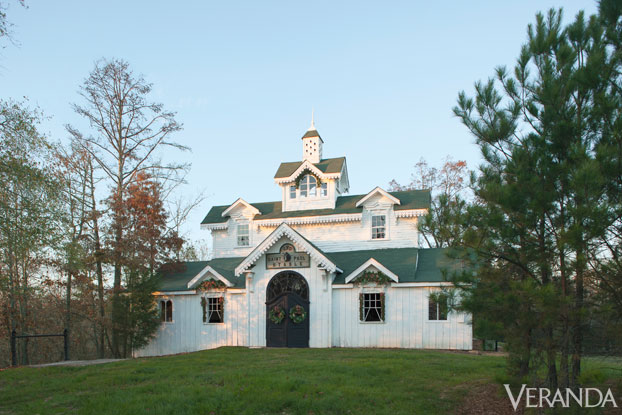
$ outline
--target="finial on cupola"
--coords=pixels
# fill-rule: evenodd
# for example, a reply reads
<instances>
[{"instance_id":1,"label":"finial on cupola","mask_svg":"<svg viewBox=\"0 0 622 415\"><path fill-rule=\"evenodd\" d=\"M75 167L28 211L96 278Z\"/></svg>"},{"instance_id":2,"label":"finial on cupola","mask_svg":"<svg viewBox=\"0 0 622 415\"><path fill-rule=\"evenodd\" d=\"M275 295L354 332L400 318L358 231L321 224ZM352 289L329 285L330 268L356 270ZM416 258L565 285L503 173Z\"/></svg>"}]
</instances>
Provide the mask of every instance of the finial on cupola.
<instances>
[{"instance_id":1,"label":"finial on cupola","mask_svg":"<svg viewBox=\"0 0 622 415\"><path fill-rule=\"evenodd\" d=\"M322 157L322 145L323 141L316 129L314 122L314 109L312 109L311 125L307 131L302 137L303 143L303 161L308 160L314 163L319 163Z\"/></svg>"},{"instance_id":2,"label":"finial on cupola","mask_svg":"<svg viewBox=\"0 0 622 415\"><path fill-rule=\"evenodd\" d=\"M311 122L310 129L309 127L308 131L316 130L314 123L314 110L312 107L312 113Z\"/></svg>"}]
</instances>

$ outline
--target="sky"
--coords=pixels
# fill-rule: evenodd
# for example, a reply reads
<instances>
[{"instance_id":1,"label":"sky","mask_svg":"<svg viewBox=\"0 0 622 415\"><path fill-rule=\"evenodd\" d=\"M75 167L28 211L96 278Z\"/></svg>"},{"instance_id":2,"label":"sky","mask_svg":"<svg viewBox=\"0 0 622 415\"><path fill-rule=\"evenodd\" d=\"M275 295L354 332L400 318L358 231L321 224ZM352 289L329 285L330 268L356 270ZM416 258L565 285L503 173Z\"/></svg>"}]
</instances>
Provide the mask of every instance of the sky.
<instances>
[{"instance_id":1,"label":"sky","mask_svg":"<svg viewBox=\"0 0 622 415\"><path fill-rule=\"evenodd\" d=\"M54 141L68 141L65 124L86 127L70 106L81 101L77 91L99 58L119 58L128 61L133 71L154 84L151 99L173 112L185 128L173 138L193 150L186 152L166 151L165 160L192 163L186 184L177 191L187 197L204 192L206 199L190 216L184 230L190 239L209 239L209 231L201 231L199 224L211 206L230 204L240 196L250 203L280 200L281 194L272 177L281 162L302 159L301 137L310 125L312 108L315 113L315 124L324 141L323 157L347 157L351 194L365 194L376 186L387 188L391 179L407 184L415 163L422 158L439 167L447 156L466 161L473 170L482 162L473 137L452 113L459 91L472 95L474 82L488 79L499 65L513 66L526 36L527 25L534 21L536 12L563 6L566 22L582 9L588 14L596 13L597 2L565 0L368 2L364 1L139 1L115 0L99 1L27 0L25 9L15 0L0 0L0 5L8 2L7 17L12 23L17 46L5 43L0 53L0 98L26 99L47 115L40 129Z\"/></svg>"}]
</instances>

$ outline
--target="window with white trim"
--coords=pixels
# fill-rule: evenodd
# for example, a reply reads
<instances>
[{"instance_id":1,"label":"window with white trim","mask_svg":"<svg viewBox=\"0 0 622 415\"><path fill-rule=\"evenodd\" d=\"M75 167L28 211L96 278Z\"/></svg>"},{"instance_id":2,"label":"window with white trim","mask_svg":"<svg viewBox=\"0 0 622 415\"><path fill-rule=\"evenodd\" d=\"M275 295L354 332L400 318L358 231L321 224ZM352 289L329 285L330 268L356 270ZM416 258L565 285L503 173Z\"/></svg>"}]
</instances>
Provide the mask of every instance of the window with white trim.
<instances>
[{"instance_id":1,"label":"window with white trim","mask_svg":"<svg viewBox=\"0 0 622 415\"><path fill-rule=\"evenodd\" d=\"M434 298L429 298L428 320L434 321L438 321L447 320L447 313L448 309L447 298L446 296L440 296L437 302Z\"/></svg>"},{"instance_id":2,"label":"window with white trim","mask_svg":"<svg viewBox=\"0 0 622 415\"><path fill-rule=\"evenodd\" d=\"M161 300L159 306L160 304L160 318L162 322L171 322L173 321L172 316L173 308L172 301L170 300Z\"/></svg>"},{"instance_id":3,"label":"window with white trim","mask_svg":"<svg viewBox=\"0 0 622 415\"><path fill-rule=\"evenodd\" d=\"M384 293L361 293L359 298L360 302L360 321L365 322L380 322L384 321Z\"/></svg>"},{"instance_id":4,"label":"window with white trim","mask_svg":"<svg viewBox=\"0 0 622 415\"><path fill-rule=\"evenodd\" d=\"M386 215L373 215L372 218L372 228L371 226L372 234L372 239L386 239Z\"/></svg>"},{"instance_id":5,"label":"window with white trim","mask_svg":"<svg viewBox=\"0 0 622 415\"><path fill-rule=\"evenodd\" d=\"M250 224L247 223L243 224L238 224L237 227L237 245L240 246L248 246L250 245L249 234L249 225Z\"/></svg>"},{"instance_id":6,"label":"window with white trim","mask_svg":"<svg viewBox=\"0 0 622 415\"><path fill-rule=\"evenodd\" d=\"M320 195L321 197L325 197L328 195L327 184L327 183L323 182L325 183L321 183L320 190Z\"/></svg>"},{"instance_id":7,"label":"window with white trim","mask_svg":"<svg viewBox=\"0 0 622 415\"><path fill-rule=\"evenodd\" d=\"M203 323L224 323L224 297L220 296L218 297L207 297L203 316Z\"/></svg>"},{"instance_id":8,"label":"window with white trim","mask_svg":"<svg viewBox=\"0 0 622 415\"><path fill-rule=\"evenodd\" d=\"M296 186L294 185L290 186L289 185L290 197L291 199L295 199L296 197Z\"/></svg>"},{"instance_id":9,"label":"window with white trim","mask_svg":"<svg viewBox=\"0 0 622 415\"><path fill-rule=\"evenodd\" d=\"M300 193L300 197L315 197L317 194L317 181L315 177L311 175L305 175L301 180L299 184Z\"/></svg>"}]
</instances>

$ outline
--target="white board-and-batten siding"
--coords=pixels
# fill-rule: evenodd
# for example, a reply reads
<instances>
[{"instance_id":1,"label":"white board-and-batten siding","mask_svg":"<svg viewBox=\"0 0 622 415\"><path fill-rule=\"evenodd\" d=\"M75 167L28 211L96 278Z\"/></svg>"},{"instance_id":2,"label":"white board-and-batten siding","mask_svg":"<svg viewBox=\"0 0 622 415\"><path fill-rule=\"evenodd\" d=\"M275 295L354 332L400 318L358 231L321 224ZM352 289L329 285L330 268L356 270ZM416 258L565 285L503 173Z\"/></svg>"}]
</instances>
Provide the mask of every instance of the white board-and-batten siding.
<instances>
[{"instance_id":1,"label":"white board-and-batten siding","mask_svg":"<svg viewBox=\"0 0 622 415\"><path fill-rule=\"evenodd\" d=\"M417 217L397 218L393 209L382 213L387 215L387 238L382 240L371 240L371 221L372 211L363 211L361 220L336 223L297 224L289 225L324 252L341 252L359 250L399 248L411 248L418 247ZM219 253L219 257L240 257L248 255L252 250L256 246L275 230L275 226L261 226L252 221L249 222L250 240L250 247L238 247L237 242L237 221L231 218L227 229L211 231L213 240L214 251Z\"/></svg>"},{"instance_id":2,"label":"white board-and-batten siding","mask_svg":"<svg viewBox=\"0 0 622 415\"><path fill-rule=\"evenodd\" d=\"M309 346L314 348L337 347L420 348L470 350L472 346L472 333L468 315L451 312L446 321L428 321L428 297L430 292L439 288L426 286L408 287L383 286L377 287L362 287L353 285L334 287L325 280L324 273L312 259L310 268L296 269L307 281L309 286L310 304L309 312L310 326ZM173 322L162 323L154 339L143 349L136 352L135 356L149 356L189 352L225 346L247 346L264 347L266 343L266 288L271 278L282 270L265 269L265 257L261 257L253 269L254 275L246 290L229 290L225 293L224 314L224 323L208 324L202 322L201 294L175 295L164 297L173 301ZM385 322L361 322L359 315L359 296L360 292L385 292ZM268 252L279 252L276 244Z\"/></svg>"},{"instance_id":3,"label":"white board-and-batten siding","mask_svg":"<svg viewBox=\"0 0 622 415\"><path fill-rule=\"evenodd\" d=\"M146 347L135 352L135 357L146 356L152 356L190 352L224 346L246 346L248 322L247 315L246 296L241 293L225 292L217 295L224 295L224 323L204 323L201 304L201 295L196 294L161 296L157 300L171 300L173 305L172 322L162 322L154 337Z\"/></svg>"},{"instance_id":4,"label":"white board-and-batten siding","mask_svg":"<svg viewBox=\"0 0 622 415\"><path fill-rule=\"evenodd\" d=\"M333 289L332 297L333 333L333 347L361 347L470 350L472 346L472 333L469 319L465 314L452 312L448 314L448 320L428 321L428 293L438 288L422 287L362 287L355 285L351 288ZM359 294L365 292L385 292L385 318L383 322L361 322L359 314Z\"/></svg>"}]
</instances>

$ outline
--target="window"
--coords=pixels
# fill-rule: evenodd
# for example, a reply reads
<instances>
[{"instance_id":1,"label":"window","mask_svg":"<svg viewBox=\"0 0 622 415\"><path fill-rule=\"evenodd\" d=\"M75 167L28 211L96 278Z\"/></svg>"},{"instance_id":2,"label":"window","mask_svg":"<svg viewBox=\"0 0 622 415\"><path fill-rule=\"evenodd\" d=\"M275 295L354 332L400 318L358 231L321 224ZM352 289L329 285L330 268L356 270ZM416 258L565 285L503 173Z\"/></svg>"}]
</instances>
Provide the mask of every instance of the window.
<instances>
[{"instance_id":1,"label":"window","mask_svg":"<svg viewBox=\"0 0 622 415\"><path fill-rule=\"evenodd\" d=\"M172 301L170 300L163 300L161 301L160 302L160 317L162 322L171 322L173 321L172 316Z\"/></svg>"},{"instance_id":2,"label":"window","mask_svg":"<svg viewBox=\"0 0 622 415\"><path fill-rule=\"evenodd\" d=\"M249 240L249 225L247 224L238 224L237 227L237 242L238 246L248 246L250 245Z\"/></svg>"},{"instance_id":3,"label":"window","mask_svg":"<svg viewBox=\"0 0 622 415\"><path fill-rule=\"evenodd\" d=\"M208 307L204 308L203 319L203 323L224 323L224 297L207 297L205 305Z\"/></svg>"},{"instance_id":4,"label":"window","mask_svg":"<svg viewBox=\"0 0 622 415\"><path fill-rule=\"evenodd\" d=\"M290 193L290 197L291 199L295 199L296 197L296 186L290 186L289 189Z\"/></svg>"},{"instance_id":5,"label":"window","mask_svg":"<svg viewBox=\"0 0 622 415\"><path fill-rule=\"evenodd\" d=\"M428 320L447 320L447 299L445 296L441 296L438 302L433 299L434 298L429 298L429 313Z\"/></svg>"},{"instance_id":6,"label":"window","mask_svg":"<svg viewBox=\"0 0 622 415\"><path fill-rule=\"evenodd\" d=\"M324 197L328 195L327 188L327 183L322 183L321 186L321 191L320 196Z\"/></svg>"},{"instance_id":7,"label":"window","mask_svg":"<svg viewBox=\"0 0 622 415\"><path fill-rule=\"evenodd\" d=\"M372 239L385 239L386 235L386 215L376 215L372 217Z\"/></svg>"},{"instance_id":8,"label":"window","mask_svg":"<svg viewBox=\"0 0 622 415\"><path fill-rule=\"evenodd\" d=\"M317 192L317 183L316 178L311 175L305 175L300 182L299 186L300 190L300 196L305 197L310 196L308 197L316 196Z\"/></svg>"},{"instance_id":9,"label":"window","mask_svg":"<svg viewBox=\"0 0 622 415\"><path fill-rule=\"evenodd\" d=\"M384 293L362 293L360 296L360 320L364 322L380 322L384 321Z\"/></svg>"}]
</instances>

